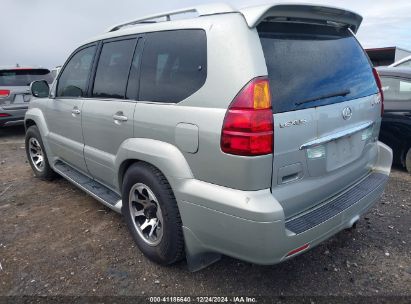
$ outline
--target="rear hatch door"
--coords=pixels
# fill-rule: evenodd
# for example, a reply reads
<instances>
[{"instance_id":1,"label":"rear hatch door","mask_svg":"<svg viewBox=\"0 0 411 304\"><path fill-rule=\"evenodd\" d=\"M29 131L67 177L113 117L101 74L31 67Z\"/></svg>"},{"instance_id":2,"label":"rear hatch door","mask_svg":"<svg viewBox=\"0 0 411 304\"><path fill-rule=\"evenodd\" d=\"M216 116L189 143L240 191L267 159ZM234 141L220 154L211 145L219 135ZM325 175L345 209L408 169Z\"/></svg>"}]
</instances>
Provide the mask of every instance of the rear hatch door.
<instances>
[{"instance_id":1,"label":"rear hatch door","mask_svg":"<svg viewBox=\"0 0 411 304\"><path fill-rule=\"evenodd\" d=\"M287 219L312 207L341 191L368 173L376 157L376 146L374 140L378 135L381 107L378 91L369 60L350 30L346 26L310 21L277 21L273 22L263 22L257 27L262 45L267 66L272 98L274 121L274 153L272 187L272 192L282 205Z\"/></svg>"}]
</instances>

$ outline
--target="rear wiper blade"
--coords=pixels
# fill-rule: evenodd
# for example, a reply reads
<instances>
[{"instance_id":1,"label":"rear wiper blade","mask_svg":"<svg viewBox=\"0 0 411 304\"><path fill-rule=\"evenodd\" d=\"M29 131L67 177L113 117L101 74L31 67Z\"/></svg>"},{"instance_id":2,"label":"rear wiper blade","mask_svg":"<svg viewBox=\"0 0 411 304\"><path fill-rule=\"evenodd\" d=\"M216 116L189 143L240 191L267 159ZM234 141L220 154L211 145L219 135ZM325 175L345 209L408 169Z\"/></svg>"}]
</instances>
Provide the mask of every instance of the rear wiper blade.
<instances>
[{"instance_id":1,"label":"rear wiper blade","mask_svg":"<svg viewBox=\"0 0 411 304\"><path fill-rule=\"evenodd\" d=\"M345 96L349 94L350 94L351 91L348 89L346 89L344 90L328 94L313 98L308 99L298 102L295 103L297 106L302 104L307 103L324 99L340 96Z\"/></svg>"}]
</instances>

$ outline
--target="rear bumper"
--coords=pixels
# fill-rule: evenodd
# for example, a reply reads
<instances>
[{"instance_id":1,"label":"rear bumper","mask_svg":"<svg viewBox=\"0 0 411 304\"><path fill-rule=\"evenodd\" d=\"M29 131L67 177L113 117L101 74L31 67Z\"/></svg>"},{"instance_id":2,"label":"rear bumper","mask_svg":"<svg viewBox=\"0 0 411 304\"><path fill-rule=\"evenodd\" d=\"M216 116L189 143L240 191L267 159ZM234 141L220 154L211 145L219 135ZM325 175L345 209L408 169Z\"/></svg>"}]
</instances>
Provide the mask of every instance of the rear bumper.
<instances>
[{"instance_id":1,"label":"rear bumper","mask_svg":"<svg viewBox=\"0 0 411 304\"><path fill-rule=\"evenodd\" d=\"M273 264L281 262L300 253L287 256L290 251L307 244L309 249L340 231L353 225L359 218L363 214L377 202L383 191L389 175L392 161L392 152L390 148L379 142L378 147L378 159L371 174L320 206L286 222L283 210L281 206L268 189L259 191L239 191L194 180L182 182L176 194L183 223L184 233L188 255L196 256L206 253L220 253L257 264ZM303 228L295 229L296 225L289 225L292 220L301 220L304 216L306 221ZM333 207L333 201L335 209L327 208L320 213L317 209L328 207Z\"/></svg>"},{"instance_id":2,"label":"rear bumper","mask_svg":"<svg viewBox=\"0 0 411 304\"><path fill-rule=\"evenodd\" d=\"M19 109L15 110L5 109L0 107L0 113L6 114L10 115L6 117L0 117L0 126L4 126L23 125L24 123L24 117L27 110L27 108Z\"/></svg>"}]
</instances>

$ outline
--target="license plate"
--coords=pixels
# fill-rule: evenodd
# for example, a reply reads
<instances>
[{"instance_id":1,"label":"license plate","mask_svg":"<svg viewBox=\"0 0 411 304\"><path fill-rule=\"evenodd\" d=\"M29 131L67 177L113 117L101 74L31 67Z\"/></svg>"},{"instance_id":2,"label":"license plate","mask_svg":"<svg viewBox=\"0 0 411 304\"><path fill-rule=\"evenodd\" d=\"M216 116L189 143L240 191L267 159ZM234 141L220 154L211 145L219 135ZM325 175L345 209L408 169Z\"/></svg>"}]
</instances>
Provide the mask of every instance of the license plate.
<instances>
[{"instance_id":1,"label":"license plate","mask_svg":"<svg viewBox=\"0 0 411 304\"><path fill-rule=\"evenodd\" d=\"M361 139L361 134L357 133L350 136L344 137L334 141L328 143L326 147L327 163L327 170L330 171L339 168L348 164L354 161L360 157L362 153L364 147L364 143Z\"/></svg>"}]
</instances>

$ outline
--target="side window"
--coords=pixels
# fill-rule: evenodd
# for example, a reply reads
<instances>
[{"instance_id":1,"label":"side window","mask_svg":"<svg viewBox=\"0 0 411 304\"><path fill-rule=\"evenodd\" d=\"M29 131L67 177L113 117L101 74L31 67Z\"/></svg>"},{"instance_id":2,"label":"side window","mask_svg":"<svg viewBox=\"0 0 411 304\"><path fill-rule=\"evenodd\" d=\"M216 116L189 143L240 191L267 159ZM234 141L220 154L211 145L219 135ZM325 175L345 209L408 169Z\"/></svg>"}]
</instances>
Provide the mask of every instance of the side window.
<instances>
[{"instance_id":1,"label":"side window","mask_svg":"<svg viewBox=\"0 0 411 304\"><path fill-rule=\"evenodd\" d=\"M144 49L141 66L140 91L139 100L148 101L176 103L188 97L201 88L206 79L207 73L207 54L206 35L204 30L176 30L170 31L158 32L147 34Z\"/></svg>"},{"instance_id":2,"label":"side window","mask_svg":"<svg viewBox=\"0 0 411 304\"><path fill-rule=\"evenodd\" d=\"M93 90L93 97L114 98L123 98L125 97L127 82L130 70L130 66L132 59L136 42L136 39L127 39L129 40L124 40L104 43L100 57L96 73Z\"/></svg>"},{"instance_id":3,"label":"side window","mask_svg":"<svg viewBox=\"0 0 411 304\"><path fill-rule=\"evenodd\" d=\"M402 63L397 65L396 67L411 67L411 60L407 60L409 61L402 62Z\"/></svg>"},{"instance_id":4,"label":"side window","mask_svg":"<svg viewBox=\"0 0 411 304\"><path fill-rule=\"evenodd\" d=\"M85 96L87 88L88 81L96 48L96 46L90 46L79 51L72 57L61 73L58 84L57 91L57 97L76 97Z\"/></svg>"},{"instance_id":5,"label":"side window","mask_svg":"<svg viewBox=\"0 0 411 304\"><path fill-rule=\"evenodd\" d=\"M406 80L398 78L386 77L381 78L382 83L382 87L384 94L385 99L387 102L394 101L407 101L411 100L411 80Z\"/></svg>"}]
</instances>

